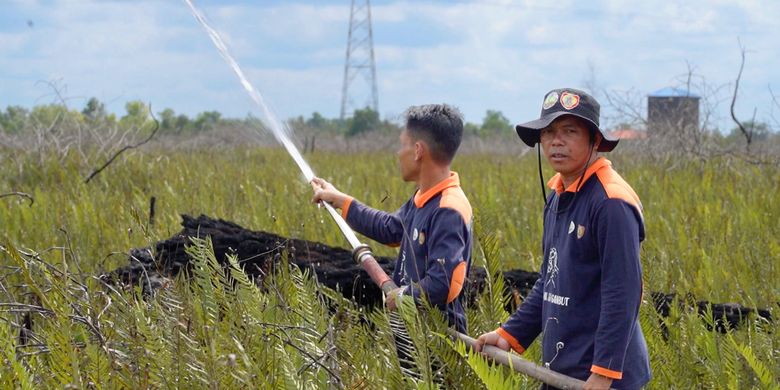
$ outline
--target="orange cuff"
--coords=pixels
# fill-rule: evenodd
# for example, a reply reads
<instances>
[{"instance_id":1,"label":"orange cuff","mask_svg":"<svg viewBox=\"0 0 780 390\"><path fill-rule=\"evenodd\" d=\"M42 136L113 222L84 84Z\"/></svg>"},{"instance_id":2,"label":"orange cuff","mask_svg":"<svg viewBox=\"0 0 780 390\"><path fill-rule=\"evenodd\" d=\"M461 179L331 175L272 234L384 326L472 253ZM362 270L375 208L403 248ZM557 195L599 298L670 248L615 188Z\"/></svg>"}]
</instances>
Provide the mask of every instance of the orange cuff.
<instances>
[{"instance_id":1,"label":"orange cuff","mask_svg":"<svg viewBox=\"0 0 780 390\"><path fill-rule=\"evenodd\" d=\"M504 328L499 327L496 331L498 335L504 339L509 343L513 350L520 354L524 353L525 349L516 339L503 329Z\"/></svg>"},{"instance_id":2,"label":"orange cuff","mask_svg":"<svg viewBox=\"0 0 780 390\"><path fill-rule=\"evenodd\" d=\"M622 379L622 372L616 371L615 371L598 366L594 365L592 365L591 370L591 372L613 379L618 380Z\"/></svg>"},{"instance_id":3,"label":"orange cuff","mask_svg":"<svg viewBox=\"0 0 780 390\"><path fill-rule=\"evenodd\" d=\"M348 196L346 200L343 203L341 209L341 214L343 219L346 220L347 218L349 208L353 200L353 198Z\"/></svg>"}]
</instances>

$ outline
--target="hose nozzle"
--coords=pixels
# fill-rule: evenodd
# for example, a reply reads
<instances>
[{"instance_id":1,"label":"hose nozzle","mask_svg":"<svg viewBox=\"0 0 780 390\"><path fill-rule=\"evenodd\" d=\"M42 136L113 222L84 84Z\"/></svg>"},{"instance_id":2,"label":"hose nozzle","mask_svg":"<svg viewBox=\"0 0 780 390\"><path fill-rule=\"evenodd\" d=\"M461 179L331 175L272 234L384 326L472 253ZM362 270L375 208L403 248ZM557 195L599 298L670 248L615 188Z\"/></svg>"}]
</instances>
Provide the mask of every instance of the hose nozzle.
<instances>
[{"instance_id":1,"label":"hose nozzle","mask_svg":"<svg viewBox=\"0 0 780 390\"><path fill-rule=\"evenodd\" d=\"M360 244L353 249L352 254L353 260L358 264L362 266L369 276L382 290L386 294L393 290L397 289L398 287L383 270L374 257L372 252L369 246L365 244Z\"/></svg>"}]
</instances>

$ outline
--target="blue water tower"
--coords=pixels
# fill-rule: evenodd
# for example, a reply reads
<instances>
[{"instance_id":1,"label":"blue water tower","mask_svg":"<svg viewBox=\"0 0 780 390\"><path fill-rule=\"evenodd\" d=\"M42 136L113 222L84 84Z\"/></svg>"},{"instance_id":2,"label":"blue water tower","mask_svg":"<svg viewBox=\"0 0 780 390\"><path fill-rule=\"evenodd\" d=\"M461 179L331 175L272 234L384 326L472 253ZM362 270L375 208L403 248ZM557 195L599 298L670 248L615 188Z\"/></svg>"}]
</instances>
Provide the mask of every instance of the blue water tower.
<instances>
[{"instance_id":1,"label":"blue water tower","mask_svg":"<svg viewBox=\"0 0 780 390\"><path fill-rule=\"evenodd\" d=\"M649 136L662 136L674 134L678 135L691 134L699 131L699 109L700 97L687 90L678 88L667 87L648 95L648 106L647 127Z\"/></svg>"}]
</instances>

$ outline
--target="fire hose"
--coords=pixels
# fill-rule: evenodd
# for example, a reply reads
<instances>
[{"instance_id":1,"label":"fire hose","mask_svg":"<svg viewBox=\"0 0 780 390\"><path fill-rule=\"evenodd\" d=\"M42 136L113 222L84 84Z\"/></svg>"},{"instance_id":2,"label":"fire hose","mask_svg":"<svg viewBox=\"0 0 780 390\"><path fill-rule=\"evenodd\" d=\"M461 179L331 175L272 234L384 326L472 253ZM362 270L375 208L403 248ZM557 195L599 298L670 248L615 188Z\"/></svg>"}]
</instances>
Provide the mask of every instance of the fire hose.
<instances>
[{"instance_id":1,"label":"fire hose","mask_svg":"<svg viewBox=\"0 0 780 390\"><path fill-rule=\"evenodd\" d=\"M263 111L270 124L270 129L276 138L285 148L298 165L307 181L310 182L314 176L313 172L289 138L284 127L265 103L262 96L246 78L239 65L232 56L218 33L208 23L205 17L195 6L191 0L185 0L196 19L205 29L215 46L239 79L241 84L253 100ZM581 389L584 382L536 365L526 360L495 347L487 345L482 348L483 353L495 361L508 366L518 372L523 373L555 387L563 389ZM398 287L379 265L368 246L360 243L356 235L344 220L328 202L321 202L330 214L352 247L353 251L353 259L364 268L371 278L382 290L386 294ZM477 341L469 336L450 329L447 333L452 337L463 342L473 349Z\"/></svg>"},{"instance_id":2,"label":"fire hose","mask_svg":"<svg viewBox=\"0 0 780 390\"><path fill-rule=\"evenodd\" d=\"M562 389L582 389L585 382L551 370L545 367L540 366L517 355L503 350L495 346L489 345L483 345L481 351L485 356L500 364L507 366L520 373L527 375L551 386ZM352 246L352 252L353 260L365 270L373 282L386 294L398 288L391 278L386 274L376 260L369 246L360 243L355 234L337 211L327 202L322 203ZM451 337L462 342L471 350L475 350L478 340L449 328L446 333Z\"/></svg>"}]
</instances>

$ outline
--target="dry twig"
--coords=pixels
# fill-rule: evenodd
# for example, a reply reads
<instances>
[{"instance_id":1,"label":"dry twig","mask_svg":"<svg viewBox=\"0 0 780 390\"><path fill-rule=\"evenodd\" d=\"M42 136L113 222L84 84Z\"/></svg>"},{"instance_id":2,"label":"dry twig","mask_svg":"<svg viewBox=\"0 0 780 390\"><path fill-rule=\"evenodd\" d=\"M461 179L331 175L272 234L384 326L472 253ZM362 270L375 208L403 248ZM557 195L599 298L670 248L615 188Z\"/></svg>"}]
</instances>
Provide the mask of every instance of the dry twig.
<instances>
[{"instance_id":1,"label":"dry twig","mask_svg":"<svg viewBox=\"0 0 780 390\"><path fill-rule=\"evenodd\" d=\"M730 111L731 117L738 127L740 131L744 136L746 140L746 150L749 151L752 140L754 123L752 124L750 129L747 129L741 121L737 119L735 112L735 106L741 78L744 67L746 50L744 46L740 43L741 62L737 77L735 81L735 85L734 90L730 107Z\"/></svg>"},{"instance_id":2,"label":"dry twig","mask_svg":"<svg viewBox=\"0 0 780 390\"><path fill-rule=\"evenodd\" d=\"M30 195L26 193L14 191L12 192L0 194L0 198L8 197L13 196L17 196L25 198L29 200L30 202L29 206L32 207L32 206L34 202L34 198Z\"/></svg>"},{"instance_id":3,"label":"dry twig","mask_svg":"<svg viewBox=\"0 0 780 390\"><path fill-rule=\"evenodd\" d=\"M160 123L154 115L151 108L151 103L149 109L150 114L155 123L155 126L150 135L145 139L138 143L130 145L127 145L115 153L108 161L98 168L93 171L85 180L85 183L87 183L111 164L119 155L128 150L136 148L141 146L149 142L156 134L160 127Z\"/></svg>"}]
</instances>

